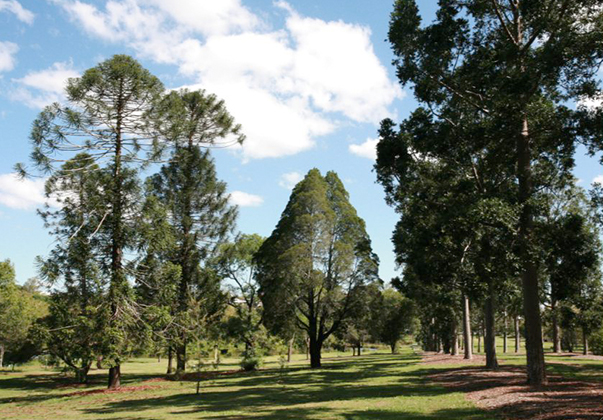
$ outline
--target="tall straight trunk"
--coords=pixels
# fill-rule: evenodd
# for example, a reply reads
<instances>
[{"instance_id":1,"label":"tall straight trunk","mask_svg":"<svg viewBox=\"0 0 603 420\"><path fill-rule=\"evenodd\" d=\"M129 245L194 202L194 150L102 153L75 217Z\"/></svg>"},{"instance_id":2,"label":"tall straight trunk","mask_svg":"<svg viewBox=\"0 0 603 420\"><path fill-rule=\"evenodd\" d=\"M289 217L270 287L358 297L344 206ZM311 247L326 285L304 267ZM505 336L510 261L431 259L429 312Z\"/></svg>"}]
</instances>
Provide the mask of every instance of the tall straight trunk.
<instances>
[{"instance_id":1,"label":"tall straight trunk","mask_svg":"<svg viewBox=\"0 0 603 420\"><path fill-rule=\"evenodd\" d=\"M352 352L353 352L352 356L356 356L356 347L357 346L353 345L350 347L352 348Z\"/></svg>"},{"instance_id":2,"label":"tall straight trunk","mask_svg":"<svg viewBox=\"0 0 603 420\"><path fill-rule=\"evenodd\" d=\"M291 362L292 358L293 349L294 339L296 337L292 337L289 341L288 343L287 362Z\"/></svg>"},{"instance_id":3,"label":"tall straight trunk","mask_svg":"<svg viewBox=\"0 0 603 420\"><path fill-rule=\"evenodd\" d=\"M508 342L508 319L506 309L504 312L504 322L503 341L503 353L507 354Z\"/></svg>"},{"instance_id":4,"label":"tall straight trunk","mask_svg":"<svg viewBox=\"0 0 603 420\"><path fill-rule=\"evenodd\" d=\"M588 333L585 327L582 328L583 342L583 354L586 355L589 353L589 350Z\"/></svg>"},{"instance_id":5,"label":"tall straight trunk","mask_svg":"<svg viewBox=\"0 0 603 420\"><path fill-rule=\"evenodd\" d=\"M489 287L489 292L485 304L485 329L484 344L486 356L486 367L489 369L498 369L498 363L496 355L495 330L495 295L492 282L490 280Z\"/></svg>"},{"instance_id":6,"label":"tall straight trunk","mask_svg":"<svg viewBox=\"0 0 603 420\"><path fill-rule=\"evenodd\" d=\"M530 139L527 116L523 116L521 135L517 137L517 172L519 191L519 203L522 207L519 222L519 241L522 269L523 302L525 319L526 339L527 379L528 384L538 387L547 383L542 338L542 331L538 277L538 272L530 250L530 245L532 241L533 223L533 214L531 201L533 194Z\"/></svg>"},{"instance_id":7,"label":"tall straight trunk","mask_svg":"<svg viewBox=\"0 0 603 420\"><path fill-rule=\"evenodd\" d=\"M561 353L561 340L560 329L558 321L556 303L556 299L551 299L552 326L553 332L553 353Z\"/></svg>"},{"instance_id":8,"label":"tall straight trunk","mask_svg":"<svg viewBox=\"0 0 603 420\"><path fill-rule=\"evenodd\" d=\"M479 331L478 330L477 339L478 339L477 344L477 352L480 353L481 353L481 335Z\"/></svg>"},{"instance_id":9,"label":"tall straight trunk","mask_svg":"<svg viewBox=\"0 0 603 420\"><path fill-rule=\"evenodd\" d=\"M220 362L220 357L219 348L216 344L214 347L214 364L219 364Z\"/></svg>"},{"instance_id":10,"label":"tall straight trunk","mask_svg":"<svg viewBox=\"0 0 603 420\"><path fill-rule=\"evenodd\" d=\"M393 342L391 342L390 345L391 353L394 354L396 353L397 342L395 341Z\"/></svg>"},{"instance_id":11,"label":"tall straight trunk","mask_svg":"<svg viewBox=\"0 0 603 420\"><path fill-rule=\"evenodd\" d=\"M361 343L358 343L357 348L357 356L361 356L362 347Z\"/></svg>"},{"instance_id":12,"label":"tall straight trunk","mask_svg":"<svg viewBox=\"0 0 603 420\"><path fill-rule=\"evenodd\" d=\"M183 332L181 335L182 342L177 345L176 350L176 373L181 374L185 372L186 368L186 334Z\"/></svg>"},{"instance_id":13,"label":"tall straight trunk","mask_svg":"<svg viewBox=\"0 0 603 420\"><path fill-rule=\"evenodd\" d=\"M307 338L306 339L306 360L310 359L309 358L310 350L310 341L309 337Z\"/></svg>"},{"instance_id":14,"label":"tall straight trunk","mask_svg":"<svg viewBox=\"0 0 603 420\"><path fill-rule=\"evenodd\" d=\"M124 242L123 211L123 190L122 167L122 120L123 104L121 99L117 107L116 142L115 147L113 175L114 186L113 191L112 214L111 261L111 275L109 289L109 296L111 315L109 326L114 328L114 324L119 317L118 313L120 308L119 300L123 298L124 288L127 284L122 263ZM109 369L108 388L113 389L120 387L121 381L120 360L118 356L113 361L114 366ZM119 343L113 342L114 347L119 347ZM120 339L112 337L112 341Z\"/></svg>"},{"instance_id":15,"label":"tall straight trunk","mask_svg":"<svg viewBox=\"0 0 603 420\"><path fill-rule=\"evenodd\" d=\"M182 272L179 286L178 305L178 309L180 313L185 313L189 308L189 288L194 281L195 273L199 262L195 260L195 252L196 242L195 235L193 231L193 208L192 198L194 186L193 174L194 170L194 162L193 158L194 148L193 138L189 136L188 143L188 147L184 149L188 152L184 160L185 174L184 186L181 192L182 206L181 220L180 221L182 228L182 244L179 252L180 264ZM186 346L188 341L187 332L183 329L180 333L180 342L176 349L176 359L177 361L176 372L180 374L186 371Z\"/></svg>"},{"instance_id":16,"label":"tall straight trunk","mask_svg":"<svg viewBox=\"0 0 603 420\"><path fill-rule=\"evenodd\" d=\"M463 328L464 350L464 359L472 360L473 352L473 335L471 330L470 307L470 303L468 298L465 294L463 297Z\"/></svg>"},{"instance_id":17,"label":"tall straight trunk","mask_svg":"<svg viewBox=\"0 0 603 420\"><path fill-rule=\"evenodd\" d=\"M456 318L453 320L452 335L452 349L451 351L453 356L455 356L459 354L459 345L457 327L458 327L457 323Z\"/></svg>"},{"instance_id":18,"label":"tall straight trunk","mask_svg":"<svg viewBox=\"0 0 603 420\"><path fill-rule=\"evenodd\" d=\"M168 375L172 373L173 371L173 353L172 346L169 346L168 351L168 360L167 373Z\"/></svg>"},{"instance_id":19,"label":"tall straight trunk","mask_svg":"<svg viewBox=\"0 0 603 420\"><path fill-rule=\"evenodd\" d=\"M520 332L519 315L516 314L514 317L514 321L515 339L515 353L519 353L520 349Z\"/></svg>"},{"instance_id":20,"label":"tall straight trunk","mask_svg":"<svg viewBox=\"0 0 603 420\"><path fill-rule=\"evenodd\" d=\"M5 350L4 344L0 344L0 368L4 367L3 362Z\"/></svg>"}]
</instances>

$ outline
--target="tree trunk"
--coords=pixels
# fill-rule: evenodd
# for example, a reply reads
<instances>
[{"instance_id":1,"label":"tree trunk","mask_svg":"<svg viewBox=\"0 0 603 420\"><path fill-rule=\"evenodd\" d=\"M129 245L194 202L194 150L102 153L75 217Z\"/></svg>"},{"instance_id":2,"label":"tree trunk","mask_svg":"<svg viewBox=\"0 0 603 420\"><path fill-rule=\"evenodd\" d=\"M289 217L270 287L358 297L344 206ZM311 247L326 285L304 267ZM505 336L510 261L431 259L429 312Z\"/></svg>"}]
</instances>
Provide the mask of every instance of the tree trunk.
<instances>
[{"instance_id":1,"label":"tree trunk","mask_svg":"<svg viewBox=\"0 0 603 420\"><path fill-rule=\"evenodd\" d=\"M394 354L396 353L396 348L397 342L394 341L393 343L390 343L391 353Z\"/></svg>"},{"instance_id":2,"label":"tree trunk","mask_svg":"<svg viewBox=\"0 0 603 420\"><path fill-rule=\"evenodd\" d=\"M452 340L452 355L455 356L459 354L458 332L457 330L458 326L456 317L454 317L453 321L451 338Z\"/></svg>"},{"instance_id":3,"label":"tree trunk","mask_svg":"<svg viewBox=\"0 0 603 420\"><path fill-rule=\"evenodd\" d=\"M536 387L547 384L542 339L542 327L541 323L538 272L531 251L533 224L533 214L531 201L533 193L530 140L527 116L523 115L523 121L521 135L517 137L517 172L519 196L519 203L522 207L519 222L519 243L522 267L523 271L522 276L523 296L526 336L527 383Z\"/></svg>"},{"instance_id":4,"label":"tree trunk","mask_svg":"<svg viewBox=\"0 0 603 420\"><path fill-rule=\"evenodd\" d=\"M4 367L3 362L5 350L4 344L0 344L0 368Z\"/></svg>"},{"instance_id":5,"label":"tree trunk","mask_svg":"<svg viewBox=\"0 0 603 420\"><path fill-rule=\"evenodd\" d=\"M122 126L123 98L120 98L117 108L116 136L114 158L113 179L114 183L113 190L112 215L113 219L112 223L111 242L111 274L109 288L109 302L111 310L111 317L109 323L109 328L115 328L115 324L119 322L119 310L122 303L121 300L125 298L124 293L128 285L122 262L125 237L124 239L123 192L123 177L121 169L122 163ZM120 360L117 358L111 361L115 365L109 369L109 373L108 388L112 389L120 387ZM112 343L115 347L119 347L119 339L112 335L111 338Z\"/></svg>"},{"instance_id":6,"label":"tree trunk","mask_svg":"<svg viewBox=\"0 0 603 420\"><path fill-rule=\"evenodd\" d=\"M478 330L477 339L478 339L477 344L477 352L480 353L481 353L481 335Z\"/></svg>"},{"instance_id":7,"label":"tree trunk","mask_svg":"<svg viewBox=\"0 0 603 420\"><path fill-rule=\"evenodd\" d=\"M96 365L97 369L103 369L102 362L103 362L103 358L102 356L98 356L96 361Z\"/></svg>"},{"instance_id":8,"label":"tree trunk","mask_svg":"<svg viewBox=\"0 0 603 420\"><path fill-rule=\"evenodd\" d=\"M184 332L181 338L183 342L177 346L176 351L176 373L181 374L185 372L186 368L186 341L183 341L186 339Z\"/></svg>"},{"instance_id":9,"label":"tree trunk","mask_svg":"<svg viewBox=\"0 0 603 420\"><path fill-rule=\"evenodd\" d=\"M168 362L167 373L168 375L172 374L173 370L173 353L172 346L169 346L168 351Z\"/></svg>"},{"instance_id":10,"label":"tree trunk","mask_svg":"<svg viewBox=\"0 0 603 420\"><path fill-rule=\"evenodd\" d=\"M92 363L82 363L81 367L80 368L76 370L76 381L81 384L86 384L88 381L88 374L91 364Z\"/></svg>"},{"instance_id":11,"label":"tree trunk","mask_svg":"<svg viewBox=\"0 0 603 420\"><path fill-rule=\"evenodd\" d=\"M216 365L220 363L220 356L219 349L217 345L215 345L214 348L214 364L216 364Z\"/></svg>"},{"instance_id":12,"label":"tree trunk","mask_svg":"<svg viewBox=\"0 0 603 420\"><path fill-rule=\"evenodd\" d=\"M515 315L514 319L515 339L515 353L519 353L520 349L520 331L519 316Z\"/></svg>"},{"instance_id":13,"label":"tree trunk","mask_svg":"<svg viewBox=\"0 0 603 420\"><path fill-rule=\"evenodd\" d=\"M361 343L358 343L357 350L358 348L357 352L357 356L361 356L361 351L362 347Z\"/></svg>"},{"instance_id":14,"label":"tree trunk","mask_svg":"<svg viewBox=\"0 0 603 420\"><path fill-rule=\"evenodd\" d=\"M503 341L503 353L507 354L508 342L508 322L507 313L505 309L504 314L504 322Z\"/></svg>"},{"instance_id":15,"label":"tree trunk","mask_svg":"<svg viewBox=\"0 0 603 420\"><path fill-rule=\"evenodd\" d=\"M310 359L309 358L310 352L310 341L309 337L307 338L306 339L306 360Z\"/></svg>"},{"instance_id":16,"label":"tree trunk","mask_svg":"<svg viewBox=\"0 0 603 420\"><path fill-rule=\"evenodd\" d=\"M294 337L293 337L289 340L288 344L287 361L288 362L290 363L292 359L293 347L294 341Z\"/></svg>"},{"instance_id":17,"label":"tree trunk","mask_svg":"<svg viewBox=\"0 0 603 420\"><path fill-rule=\"evenodd\" d=\"M553 298L551 301L552 323L553 335L553 353L561 353L561 339L560 330L557 317L556 302Z\"/></svg>"},{"instance_id":18,"label":"tree trunk","mask_svg":"<svg viewBox=\"0 0 603 420\"><path fill-rule=\"evenodd\" d=\"M321 350L322 344L319 340L314 337L310 336L310 345L309 347L311 368L321 368Z\"/></svg>"},{"instance_id":19,"label":"tree trunk","mask_svg":"<svg viewBox=\"0 0 603 420\"><path fill-rule=\"evenodd\" d=\"M583 337L583 354L586 355L589 353L589 352L588 334L585 328L582 329Z\"/></svg>"},{"instance_id":20,"label":"tree trunk","mask_svg":"<svg viewBox=\"0 0 603 420\"><path fill-rule=\"evenodd\" d=\"M464 295L463 298L463 337L464 345L463 343L464 351L464 359L471 360L473 351L473 335L471 330L470 309L470 303L468 297Z\"/></svg>"},{"instance_id":21,"label":"tree trunk","mask_svg":"<svg viewBox=\"0 0 603 420\"><path fill-rule=\"evenodd\" d=\"M121 378L120 365L119 363L115 366L110 368L109 371L108 388L111 389L115 389L120 387L121 383Z\"/></svg>"},{"instance_id":22,"label":"tree trunk","mask_svg":"<svg viewBox=\"0 0 603 420\"><path fill-rule=\"evenodd\" d=\"M486 329L484 339L484 344L486 356L486 368L491 369L498 369L498 364L496 354L495 329L495 295L492 282L489 283L489 295L486 299L485 306L485 325Z\"/></svg>"}]
</instances>

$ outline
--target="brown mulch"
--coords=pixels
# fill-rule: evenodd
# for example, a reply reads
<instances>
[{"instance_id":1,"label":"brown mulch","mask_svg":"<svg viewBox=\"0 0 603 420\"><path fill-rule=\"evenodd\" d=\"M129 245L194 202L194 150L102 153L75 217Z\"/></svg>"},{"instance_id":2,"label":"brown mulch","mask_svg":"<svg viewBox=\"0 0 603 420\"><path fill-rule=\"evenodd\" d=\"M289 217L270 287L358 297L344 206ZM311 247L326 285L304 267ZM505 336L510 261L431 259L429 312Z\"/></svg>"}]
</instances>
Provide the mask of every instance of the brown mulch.
<instances>
[{"instance_id":1,"label":"brown mulch","mask_svg":"<svg viewBox=\"0 0 603 420\"><path fill-rule=\"evenodd\" d=\"M108 394L125 393L129 393L141 391L146 390L160 388L156 385L140 385L138 386L133 386L123 387L112 389L97 389L82 391L75 392L63 395L66 396L84 396L96 394Z\"/></svg>"},{"instance_id":2,"label":"brown mulch","mask_svg":"<svg viewBox=\"0 0 603 420\"><path fill-rule=\"evenodd\" d=\"M177 377L175 375L170 378L185 381L193 381L205 379L212 379L218 377L224 376L228 376L244 372L241 368L237 370L220 371L202 372L195 372L185 373L184 375Z\"/></svg>"},{"instance_id":3,"label":"brown mulch","mask_svg":"<svg viewBox=\"0 0 603 420\"><path fill-rule=\"evenodd\" d=\"M430 352L421 352L422 359L421 364L438 365L452 365L461 364L465 365L470 364L482 365L485 364L485 356L481 355L473 355L473 359L469 360L464 359L463 354L453 356L449 354Z\"/></svg>"},{"instance_id":4,"label":"brown mulch","mask_svg":"<svg viewBox=\"0 0 603 420\"><path fill-rule=\"evenodd\" d=\"M572 380L556 376L549 377L549 384L536 391L525 384L526 378L525 369L507 366L502 366L498 371L489 371L482 367L468 366L445 370L429 376L430 380L451 390L465 393L467 399L474 402L477 406L491 411L501 418L509 420L599 420L603 418L603 387L601 383ZM424 358L434 357L428 354Z\"/></svg>"}]
</instances>

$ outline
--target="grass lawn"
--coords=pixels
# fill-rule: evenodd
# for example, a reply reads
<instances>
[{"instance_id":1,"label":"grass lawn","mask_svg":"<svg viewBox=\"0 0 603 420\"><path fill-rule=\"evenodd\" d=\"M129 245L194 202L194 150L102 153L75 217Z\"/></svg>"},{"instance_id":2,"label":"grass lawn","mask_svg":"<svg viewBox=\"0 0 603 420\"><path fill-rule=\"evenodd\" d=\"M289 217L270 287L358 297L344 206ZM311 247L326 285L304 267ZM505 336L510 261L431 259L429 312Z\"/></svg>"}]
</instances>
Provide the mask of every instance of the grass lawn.
<instances>
[{"instance_id":1,"label":"grass lawn","mask_svg":"<svg viewBox=\"0 0 603 420\"><path fill-rule=\"evenodd\" d=\"M480 410L464 399L464 395L429 383L425 376L443 367L422 365L419 358L408 347L404 347L400 355L370 354L360 357L352 357L348 354L326 354L322 369L314 370L308 368L305 356L299 354L285 371L279 370L276 358L269 358L263 371L251 373L236 373L202 381L202 394L195 395L196 382L182 381L145 381L163 375L167 363L149 359L135 359L122 366L124 392L72 395L77 392L104 388L106 371L92 372L92 384L84 388L71 387L69 379L35 365L28 366L17 372L0 371L0 419L147 419L342 419L349 420L372 419L376 420L411 419L454 419L479 420L492 419L492 415ZM226 370L238 368L236 360L226 360L220 368ZM129 391L127 387L143 387Z\"/></svg>"}]
</instances>

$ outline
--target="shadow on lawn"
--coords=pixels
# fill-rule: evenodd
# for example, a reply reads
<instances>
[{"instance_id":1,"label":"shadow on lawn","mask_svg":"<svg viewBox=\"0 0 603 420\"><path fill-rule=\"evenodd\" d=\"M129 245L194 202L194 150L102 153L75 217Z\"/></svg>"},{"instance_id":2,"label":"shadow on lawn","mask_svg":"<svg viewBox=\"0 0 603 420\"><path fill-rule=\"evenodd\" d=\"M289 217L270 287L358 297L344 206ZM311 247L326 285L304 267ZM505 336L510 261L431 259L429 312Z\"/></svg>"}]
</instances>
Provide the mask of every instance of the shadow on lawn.
<instances>
[{"instance_id":1,"label":"shadow on lawn","mask_svg":"<svg viewBox=\"0 0 603 420\"><path fill-rule=\"evenodd\" d=\"M294 369L282 377L277 370L263 371L247 374L245 378L233 384L223 379L218 379L211 385L203 386L201 396L191 393L136 400L127 400L111 402L101 407L87 409L86 413L98 415L168 409L171 415L205 413L210 419L300 419L328 412L330 408L310 406L326 402L390 398L405 396L435 397L452 392L444 388L429 386L418 371L399 372L396 368L416 361L417 357L372 355L367 357L343 360L333 359L323 368L318 370ZM457 409L443 410L435 414L421 415L410 412L406 415L398 410L394 411L355 411L346 413L344 418L351 420L362 419L434 419L439 418L484 420L483 413L476 409ZM366 383L362 381L376 379L385 381L381 384ZM245 413L237 415L232 412ZM298 407L305 404L309 407Z\"/></svg>"},{"instance_id":2,"label":"shadow on lawn","mask_svg":"<svg viewBox=\"0 0 603 420\"><path fill-rule=\"evenodd\" d=\"M14 376L12 375L0 376L0 389L5 390L17 390L27 392L28 395L0 398L0 404L7 403L20 403L33 404L44 401L54 399L63 398L69 394L78 391L83 391L106 386L107 380L107 371L99 370L89 374L89 380L87 384L81 384L75 383L73 378L60 373L28 374L24 376ZM157 375L147 374L133 374L122 377L122 385L126 386L157 377ZM61 389L65 391L64 393L57 393L57 389Z\"/></svg>"}]
</instances>

